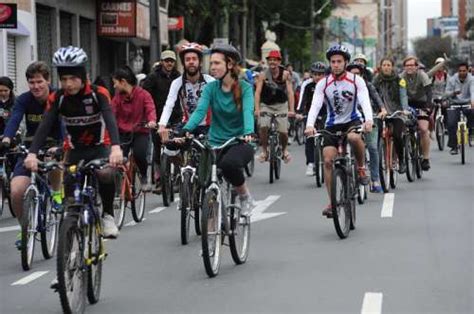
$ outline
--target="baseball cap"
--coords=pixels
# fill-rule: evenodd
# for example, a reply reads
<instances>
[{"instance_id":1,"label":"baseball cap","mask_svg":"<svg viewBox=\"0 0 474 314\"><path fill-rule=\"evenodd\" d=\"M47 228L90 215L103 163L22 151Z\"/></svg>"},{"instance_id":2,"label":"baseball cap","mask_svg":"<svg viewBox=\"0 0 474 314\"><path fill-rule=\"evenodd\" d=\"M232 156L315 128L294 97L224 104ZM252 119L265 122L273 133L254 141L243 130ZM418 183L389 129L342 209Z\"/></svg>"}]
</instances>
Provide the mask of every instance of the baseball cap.
<instances>
[{"instance_id":1,"label":"baseball cap","mask_svg":"<svg viewBox=\"0 0 474 314\"><path fill-rule=\"evenodd\" d=\"M176 55L174 51L170 50L164 50L161 54L161 60L172 59L176 61Z\"/></svg>"}]
</instances>

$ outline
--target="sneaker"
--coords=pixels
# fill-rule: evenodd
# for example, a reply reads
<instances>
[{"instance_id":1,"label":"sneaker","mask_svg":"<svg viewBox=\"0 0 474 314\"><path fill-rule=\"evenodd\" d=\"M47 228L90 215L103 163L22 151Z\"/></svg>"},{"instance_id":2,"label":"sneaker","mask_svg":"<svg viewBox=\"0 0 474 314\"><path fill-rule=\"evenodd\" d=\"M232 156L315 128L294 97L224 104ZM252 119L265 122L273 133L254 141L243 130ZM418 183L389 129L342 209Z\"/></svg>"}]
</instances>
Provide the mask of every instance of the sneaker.
<instances>
[{"instance_id":1,"label":"sneaker","mask_svg":"<svg viewBox=\"0 0 474 314\"><path fill-rule=\"evenodd\" d=\"M18 231L16 238L15 245L18 250L21 250L22 235L21 230L19 233Z\"/></svg>"},{"instance_id":2,"label":"sneaker","mask_svg":"<svg viewBox=\"0 0 474 314\"><path fill-rule=\"evenodd\" d=\"M382 193L384 192L382 187L379 182L376 181L372 182L372 183L370 191L373 193Z\"/></svg>"},{"instance_id":3,"label":"sneaker","mask_svg":"<svg viewBox=\"0 0 474 314\"><path fill-rule=\"evenodd\" d=\"M104 238L117 238L119 231L115 223L114 218L114 217L108 214L105 214L102 220L103 222L103 234Z\"/></svg>"},{"instance_id":4,"label":"sneaker","mask_svg":"<svg viewBox=\"0 0 474 314\"><path fill-rule=\"evenodd\" d=\"M365 167L359 167L358 170L358 175L359 183L362 185L368 185L370 181L368 176L367 176Z\"/></svg>"},{"instance_id":5,"label":"sneaker","mask_svg":"<svg viewBox=\"0 0 474 314\"><path fill-rule=\"evenodd\" d=\"M322 211L322 215L327 217L328 218L332 218L332 208L331 204L328 204L324 210Z\"/></svg>"},{"instance_id":6,"label":"sneaker","mask_svg":"<svg viewBox=\"0 0 474 314\"><path fill-rule=\"evenodd\" d=\"M315 174L314 167L314 163L308 163L306 171L306 176L314 176Z\"/></svg>"},{"instance_id":7,"label":"sneaker","mask_svg":"<svg viewBox=\"0 0 474 314\"><path fill-rule=\"evenodd\" d=\"M452 148L450 151L450 154L453 155L458 155L459 153L457 146L456 148Z\"/></svg>"},{"instance_id":8,"label":"sneaker","mask_svg":"<svg viewBox=\"0 0 474 314\"><path fill-rule=\"evenodd\" d=\"M428 171L430 168L430 164L429 159L423 159L421 163L421 167L423 171Z\"/></svg>"},{"instance_id":9,"label":"sneaker","mask_svg":"<svg viewBox=\"0 0 474 314\"><path fill-rule=\"evenodd\" d=\"M63 202L62 193L59 191L53 191L51 195L52 201L52 212L55 213L62 213L63 209Z\"/></svg>"},{"instance_id":10,"label":"sneaker","mask_svg":"<svg viewBox=\"0 0 474 314\"><path fill-rule=\"evenodd\" d=\"M405 162L401 160L399 163L399 167L398 171L401 175L402 174L406 173L406 166Z\"/></svg>"},{"instance_id":11,"label":"sneaker","mask_svg":"<svg viewBox=\"0 0 474 314\"><path fill-rule=\"evenodd\" d=\"M50 289L53 289L55 293L56 292L57 292L59 288L59 286L57 278L55 278L51 281L50 285Z\"/></svg>"},{"instance_id":12,"label":"sneaker","mask_svg":"<svg viewBox=\"0 0 474 314\"><path fill-rule=\"evenodd\" d=\"M250 195L242 195L240 196L239 197L241 210L241 214L246 216L250 216L253 208L255 207L255 202L252 196Z\"/></svg>"}]
</instances>

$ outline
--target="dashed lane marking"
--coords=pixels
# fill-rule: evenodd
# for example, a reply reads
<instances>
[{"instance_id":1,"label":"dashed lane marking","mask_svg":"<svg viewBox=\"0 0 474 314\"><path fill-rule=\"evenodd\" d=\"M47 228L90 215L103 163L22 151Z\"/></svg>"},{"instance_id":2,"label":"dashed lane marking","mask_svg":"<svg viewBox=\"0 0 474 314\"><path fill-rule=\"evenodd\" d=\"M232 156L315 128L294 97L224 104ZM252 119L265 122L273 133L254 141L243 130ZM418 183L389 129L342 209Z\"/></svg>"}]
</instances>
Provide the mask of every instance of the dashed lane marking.
<instances>
[{"instance_id":1,"label":"dashed lane marking","mask_svg":"<svg viewBox=\"0 0 474 314\"><path fill-rule=\"evenodd\" d=\"M28 284L37 279L50 272L48 271L37 271L25 277L20 279L17 281L11 284L11 286L24 285Z\"/></svg>"},{"instance_id":2,"label":"dashed lane marking","mask_svg":"<svg viewBox=\"0 0 474 314\"><path fill-rule=\"evenodd\" d=\"M387 193L384 195L384 199L381 213L381 217L384 218L388 218L392 217L393 213L394 200L395 194L393 193Z\"/></svg>"},{"instance_id":3,"label":"dashed lane marking","mask_svg":"<svg viewBox=\"0 0 474 314\"><path fill-rule=\"evenodd\" d=\"M383 294L379 292L368 292L366 293L365 293L361 310L361 314L381 314L382 312L382 306Z\"/></svg>"}]
</instances>

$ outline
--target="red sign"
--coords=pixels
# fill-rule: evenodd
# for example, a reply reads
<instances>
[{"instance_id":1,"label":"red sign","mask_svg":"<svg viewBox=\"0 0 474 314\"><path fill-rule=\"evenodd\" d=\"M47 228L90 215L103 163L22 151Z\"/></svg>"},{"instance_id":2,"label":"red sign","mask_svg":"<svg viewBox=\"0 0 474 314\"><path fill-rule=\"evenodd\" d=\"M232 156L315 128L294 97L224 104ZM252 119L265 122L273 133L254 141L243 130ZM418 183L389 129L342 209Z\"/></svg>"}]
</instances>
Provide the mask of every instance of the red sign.
<instances>
[{"instance_id":1,"label":"red sign","mask_svg":"<svg viewBox=\"0 0 474 314\"><path fill-rule=\"evenodd\" d=\"M4 4L0 3L0 29L3 28L17 28L17 4Z\"/></svg>"},{"instance_id":2,"label":"red sign","mask_svg":"<svg viewBox=\"0 0 474 314\"><path fill-rule=\"evenodd\" d=\"M184 27L184 17L182 16L178 16L180 17L169 17L168 20L168 30L182 30Z\"/></svg>"},{"instance_id":3,"label":"red sign","mask_svg":"<svg viewBox=\"0 0 474 314\"><path fill-rule=\"evenodd\" d=\"M98 1L98 36L119 37L134 37L136 34L136 1Z\"/></svg>"}]
</instances>

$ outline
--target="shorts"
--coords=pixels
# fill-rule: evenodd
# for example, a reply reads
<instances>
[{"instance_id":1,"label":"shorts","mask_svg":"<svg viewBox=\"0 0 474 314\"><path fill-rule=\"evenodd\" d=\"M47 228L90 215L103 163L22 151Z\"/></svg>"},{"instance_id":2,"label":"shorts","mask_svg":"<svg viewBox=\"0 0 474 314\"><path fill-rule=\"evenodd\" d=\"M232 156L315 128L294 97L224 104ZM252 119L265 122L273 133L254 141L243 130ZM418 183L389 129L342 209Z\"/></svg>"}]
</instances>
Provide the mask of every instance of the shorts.
<instances>
[{"instance_id":1,"label":"shorts","mask_svg":"<svg viewBox=\"0 0 474 314\"><path fill-rule=\"evenodd\" d=\"M83 159L86 163L90 161L95 159L108 158L110 153L110 149L108 146L98 145L100 146L86 147L88 148L73 149L67 152L65 160L69 164L76 164Z\"/></svg>"},{"instance_id":2,"label":"shorts","mask_svg":"<svg viewBox=\"0 0 474 314\"><path fill-rule=\"evenodd\" d=\"M24 163L24 157L18 157L18 158L13 171L13 177L20 176L25 176L29 177L31 176L31 172L27 169L25 168Z\"/></svg>"},{"instance_id":3,"label":"shorts","mask_svg":"<svg viewBox=\"0 0 474 314\"><path fill-rule=\"evenodd\" d=\"M261 102L261 107L260 112L266 112L274 114L288 114L288 103L286 102L284 103L278 103L271 105L267 105ZM280 133L288 133L288 117L276 117L277 131ZM271 124L271 117L267 116L259 116L259 124L260 128L269 128Z\"/></svg>"},{"instance_id":4,"label":"shorts","mask_svg":"<svg viewBox=\"0 0 474 314\"><path fill-rule=\"evenodd\" d=\"M326 130L333 133L340 131L345 132L350 128L354 126L362 125L362 121L357 120L346 123L336 125L329 127L327 127ZM322 146L325 147L337 147L338 143L338 138L336 137L325 134L322 134L323 139L322 142Z\"/></svg>"}]
</instances>

